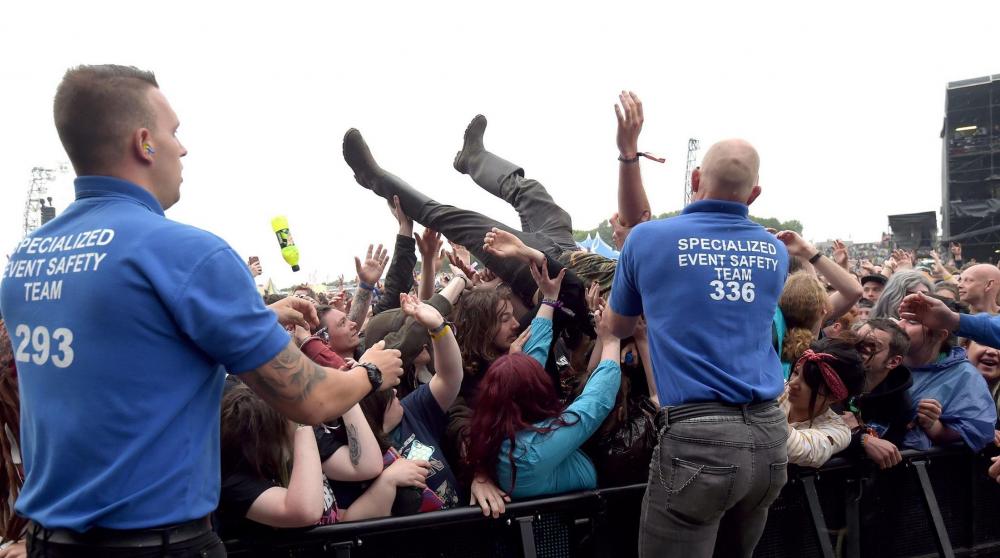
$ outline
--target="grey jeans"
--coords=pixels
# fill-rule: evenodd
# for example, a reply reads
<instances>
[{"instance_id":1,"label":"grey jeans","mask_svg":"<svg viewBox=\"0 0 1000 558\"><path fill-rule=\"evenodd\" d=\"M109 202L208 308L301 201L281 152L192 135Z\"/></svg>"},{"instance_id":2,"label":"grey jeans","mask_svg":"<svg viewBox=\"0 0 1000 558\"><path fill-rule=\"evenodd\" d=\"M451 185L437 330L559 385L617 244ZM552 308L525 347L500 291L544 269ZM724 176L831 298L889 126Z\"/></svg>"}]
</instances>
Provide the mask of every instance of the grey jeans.
<instances>
[{"instance_id":1,"label":"grey jeans","mask_svg":"<svg viewBox=\"0 0 1000 558\"><path fill-rule=\"evenodd\" d=\"M518 214L523 232L530 232L545 235L563 251L575 251L579 249L573 238L572 220L570 215L554 201L543 185L536 180L525 178L522 172L514 172L502 179L500 186L500 191L505 200L512 205Z\"/></svg>"},{"instance_id":2,"label":"grey jeans","mask_svg":"<svg viewBox=\"0 0 1000 558\"><path fill-rule=\"evenodd\" d=\"M644 558L675 556L695 558L716 556L733 557L750 557L764 529L768 510L787 480L787 419L775 403L738 407L709 404L719 410L706 416L669 421L675 407L658 415L659 441L651 459L649 480L640 518L639 555Z\"/></svg>"}]
</instances>

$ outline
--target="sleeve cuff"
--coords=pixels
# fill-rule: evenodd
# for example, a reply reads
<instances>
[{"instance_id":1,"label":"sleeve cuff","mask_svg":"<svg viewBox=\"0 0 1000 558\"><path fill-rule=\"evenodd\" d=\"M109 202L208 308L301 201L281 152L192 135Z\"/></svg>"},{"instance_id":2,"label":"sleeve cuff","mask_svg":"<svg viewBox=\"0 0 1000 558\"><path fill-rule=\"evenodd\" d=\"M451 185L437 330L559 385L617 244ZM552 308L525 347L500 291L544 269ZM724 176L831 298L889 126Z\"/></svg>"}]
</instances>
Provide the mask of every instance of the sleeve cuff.
<instances>
[{"instance_id":1,"label":"sleeve cuff","mask_svg":"<svg viewBox=\"0 0 1000 558\"><path fill-rule=\"evenodd\" d=\"M290 339L289 335L276 321L274 327L255 348L242 357L225 365L230 372L238 374L256 369L263 365L271 360L288 345Z\"/></svg>"}]
</instances>

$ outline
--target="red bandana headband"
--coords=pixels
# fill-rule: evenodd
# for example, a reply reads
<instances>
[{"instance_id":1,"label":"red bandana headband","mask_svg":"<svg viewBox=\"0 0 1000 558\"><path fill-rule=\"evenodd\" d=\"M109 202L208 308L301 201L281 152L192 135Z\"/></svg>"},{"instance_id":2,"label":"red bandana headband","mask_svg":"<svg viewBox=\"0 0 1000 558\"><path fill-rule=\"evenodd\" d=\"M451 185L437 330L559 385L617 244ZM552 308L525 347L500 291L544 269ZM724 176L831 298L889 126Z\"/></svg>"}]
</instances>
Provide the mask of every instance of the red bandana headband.
<instances>
[{"instance_id":1,"label":"red bandana headband","mask_svg":"<svg viewBox=\"0 0 1000 558\"><path fill-rule=\"evenodd\" d=\"M828 388L831 399L835 402L845 400L848 396L848 392L846 387L842 381L827 361L836 359L836 357L828 353L817 353L808 348L796 363L796 367L802 366L804 363L809 362L815 363L821 371L824 381Z\"/></svg>"}]
</instances>

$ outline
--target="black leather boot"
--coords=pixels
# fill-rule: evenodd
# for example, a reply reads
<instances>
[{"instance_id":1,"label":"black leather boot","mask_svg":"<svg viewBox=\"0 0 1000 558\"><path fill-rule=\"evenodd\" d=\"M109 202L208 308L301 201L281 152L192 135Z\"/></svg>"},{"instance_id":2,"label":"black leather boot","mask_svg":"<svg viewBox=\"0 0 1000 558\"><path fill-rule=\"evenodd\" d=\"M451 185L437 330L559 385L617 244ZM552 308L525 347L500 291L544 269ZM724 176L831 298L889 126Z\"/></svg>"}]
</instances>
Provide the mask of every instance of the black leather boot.
<instances>
[{"instance_id":1,"label":"black leather boot","mask_svg":"<svg viewBox=\"0 0 1000 558\"><path fill-rule=\"evenodd\" d=\"M348 130L344 137L343 144L343 151L344 159L354 172L356 181L362 186L391 202L394 195L399 197L401 205L405 213L413 219L423 223L423 214L433 200L417 190L398 177L382 169L374 159L368 146L358 130L353 128Z\"/></svg>"},{"instance_id":2,"label":"black leather boot","mask_svg":"<svg viewBox=\"0 0 1000 558\"><path fill-rule=\"evenodd\" d=\"M453 165L458 172L469 175L478 185L492 194L511 203L513 194L510 188L504 188L504 183L509 176L516 173L523 176L523 169L517 165L501 158L486 150L483 142L483 138L487 124L486 116L478 115L472 119L465 132L463 149L456 154Z\"/></svg>"}]
</instances>

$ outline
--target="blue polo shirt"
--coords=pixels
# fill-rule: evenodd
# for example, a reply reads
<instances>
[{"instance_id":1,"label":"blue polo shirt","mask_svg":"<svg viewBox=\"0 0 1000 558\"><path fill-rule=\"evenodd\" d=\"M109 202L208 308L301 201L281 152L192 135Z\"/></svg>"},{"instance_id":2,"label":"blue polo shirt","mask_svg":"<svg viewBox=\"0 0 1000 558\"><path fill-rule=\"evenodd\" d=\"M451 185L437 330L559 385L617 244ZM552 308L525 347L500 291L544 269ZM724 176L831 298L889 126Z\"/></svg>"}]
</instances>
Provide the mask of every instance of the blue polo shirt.
<instances>
[{"instance_id":1,"label":"blue polo shirt","mask_svg":"<svg viewBox=\"0 0 1000 558\"><path fill-rule=\"evenodd\" d=\"M155 197L138 186L116 178L89 176L75 180L76 200L63 214L19 242L5 267L0 292L0 303L14 346L21 393L21 441L26 480L15 507L19 513L48 528L67 528L81 531L94 527L134 530L186 521L207 515L217 507L220 488L219 417L225 367L235 373L254 369L272 359L290 339L260 299L246 264L223 240L205 231L166 219Z\"/></svg>"},{"instance_id":2,"label":"blue polo shirt","mask_svg":"<svg viewBox=\"0 0 1000 558\"><path fill-rule=\"evenodd\" d=\"M749 218L746 204L704 199L688 205L680 216L643 223L635 227L627 238L618 263L609 304L616 313L626 316L645 314L656 383L661 404L668 406L698 402L748 403L776 399L783 391L783 376L780 362L772 343L772 322L788 268L788 255L784 244Z\"/></svg>"}]
</instances>

